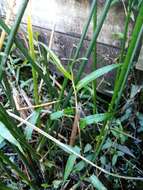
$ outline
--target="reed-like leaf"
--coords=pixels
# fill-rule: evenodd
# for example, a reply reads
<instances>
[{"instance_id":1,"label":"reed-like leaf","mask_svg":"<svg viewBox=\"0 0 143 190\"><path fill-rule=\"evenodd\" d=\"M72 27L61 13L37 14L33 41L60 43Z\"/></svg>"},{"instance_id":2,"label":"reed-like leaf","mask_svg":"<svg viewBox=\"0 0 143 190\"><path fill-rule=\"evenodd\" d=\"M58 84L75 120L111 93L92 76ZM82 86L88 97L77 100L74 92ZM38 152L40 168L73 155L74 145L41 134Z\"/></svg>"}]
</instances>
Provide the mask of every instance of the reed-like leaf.
<instances>
[{"instance_id":1,"label":"reed-like leaf","mask_svg":"<svg viewBox=\"0 0 143 190\"><path fill-rule=\"evenodd\" d=\"M99 113L101 114L96 114L88 116L85 117L80 119L80 128L83 129L88 125L100 123L99 122L107 121L105 120L109 119L112 115L113 114L105 113Z\"/></svg>"},{"instance_id":2,"label":"reed-like leaf","mask_svg":"<svg viewBox=\"0 0 143 190\"><path fill-rule=\"evenodd\" d=\"M98 179L94 174L90 176L89 180L97 190L107 190L107 189L99 179Z\"/></svg>"},{"instance_id":3,"label":"reed-like leaf","mask_svg":"<svg viewBox=\"0 0 143 190\"><path fill-rule=\"evenodd\" d=\"M27 22L28 34L29 46L30 50L30 54L34 62L36 61L36 58L34 46L33 31L32 26L31 15L28 15ZM33 80L34 96L35 104L39 105L38 104L39 102L38 89L38 75L34 67L32 65L32 72Z\"/></svg>"},{"instance_id":4,"label":"reed-like leaf","mask_svg":"<svg viewBox=\"0 0 143 190\"><path fill-rule=\"evenodd\" d=\"M13 137L9 130L8 130L2 122L0 122L0 136L2 137L11 143L18 147L20 151L24 154L24 152L21 146L17 140L16 141L15 137Z\"/></svg>"},{"instance_id":5,"label":"reed-like leaf","mask_svg":"<svg viewBox=\"0 0 143 190\"><path fill-rule=\"evenodd\" d=\"M41 42L38 43L43 46L47 52L48 53L48 57L49 57L51 61L63 75L67 78L71 80L71 78L72 78L70 74L63 66L60 60L53 51L49 49L46 45Z\"/></svg>"},{"instance_id":6,"label":"reed-like leaf","mask_svg":"<svg viewBox=\"0 0 143 190\"><path fill-rule=\"evenodd\" d=\"M66 165L64 173L64 181L66 181L70 175L73 169L75 162L77 158L77 156L73 154L71 154L68 159ZM72 149L79 154L80 152L80 148L76 146Z\"/></svg>"},{"instance_id":7,"label":"reed-like leaf","mask_svg":"<svg viewBox=\"0 0 143 190\"><path fill-rule=\"evenodd\" d=\"M15 22L12 28L11 29L10 33L8 37L8 39L4 53L4 55L1 62L0 69L1 67L0 72L1 70L0 76L0 80L2 77L2 73L4 69L3 67L5 66L6 62L11 50L11 48L14 42L14 38L18 30L22 18L26 8L29 1L30 0L23 0L22 4L17 15L17 18L16 16Z\"/></svg>"},{"instance_id":8,"label":"reed-like leaf","mask_svg":"<svg viewBox=\"0 0 143 190\"><path fill-rule=\"evenodd\" d=\"M89 83L94 81L96 79L104 75L105 74L106 74L114 69L115 69L121 66L121 64L114 64L106 66L105 66L87 75L87 76L80 80L76 86L76 89L79 90L84 87L86 87Z\"/></svg>"},{"instance_id":9,"label":"reed-like leaf","mask_svg":"<svg viewBox=\"0 0 143 190\"><path fill-rule=\"evenodd\" d=\"M100 136L96 146L96 156L98 156L108 133L108 127L113 118L114 115L120 101L124 88L126 82L128 77L129 72L133 62L133 59L135 55L138 45L141 35L143 31L143 2L142 0L141 6L139 10L138 16L136 21L134 29L132 33L131 39L125 59L120 72L119 79L117 80L112 99L110 104L109 105L108 112L113 114L113 115L105 124L102 128L100 132Z\"/></svg>"}]
</instances>

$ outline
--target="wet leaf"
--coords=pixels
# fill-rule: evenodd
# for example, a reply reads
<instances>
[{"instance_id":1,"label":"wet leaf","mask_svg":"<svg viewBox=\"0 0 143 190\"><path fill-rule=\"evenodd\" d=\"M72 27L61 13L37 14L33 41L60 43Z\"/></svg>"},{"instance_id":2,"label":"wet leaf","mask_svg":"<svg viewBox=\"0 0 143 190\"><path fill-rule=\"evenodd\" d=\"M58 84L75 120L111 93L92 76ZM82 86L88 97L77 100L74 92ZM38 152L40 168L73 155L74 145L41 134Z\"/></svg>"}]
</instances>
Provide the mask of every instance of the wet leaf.
<instances>
[{"instance_id":1,"label":"wet leaf","mask_svg":"<svg viewBox=\"0 0 143 190\"><path fill-rule=\"evenodd\" d=\"M73 169L77 156L73 154L71 154L68 159L66 165L64 175L64 181L66 181L71 173ZM73 148L75 152L76 151L79 155L80 151L80 148L76 146L76 147Z\"/></svg>"},{"instance_id":2,"label":"wet leaf","mask_svg":"<svg viewBox=\"0 0 143 190\"><path fill-rule=\"evenodd\" d=\"M94 175L93 175L91 176L90 176L89 180L92 184L97 190L107 190L107 189L98 178Z\"/></svg>"},{"instance_id":3,"label":"wet leaf","mask_svg":"<svg viewBox=\"0 0 143 190\"><path fill-rule=\"evenodd\" d=\"M21 152L24 153L22 148L18 141L16 140L5 126L1 121L0 124L0 136L4 139L6 140L12 144L18 147Z\"/></svg>"},{"instance_id":4,"label":"wet leaf","mask_svg":"<svg viewBox=\"0 0 143 190\"><path fill-rule=\"evenodd\" d=\"M84 87L88 85L89 83L102 76L105 74L106 74L116 68L120 67L122 65L120 64L113 64L111 65L105 66L99 69L98 69L95 71L89 74L85 77L79 81L76 87L77 90L79 90Z\"/></svg>"},{"instance_id":5,"label":"wet leaf","mask_svg":"<svg viewBox=\"0 0 143 190\"><path fill-rule=\"evenodd\" d=\"M111 117L113 115L108 113L104 113L102 114L97 114L88 116L80 119L80 128L82 129L86 127L88 125L94 124L97 123L102 122Z\"/></svg>"}]
</instances>

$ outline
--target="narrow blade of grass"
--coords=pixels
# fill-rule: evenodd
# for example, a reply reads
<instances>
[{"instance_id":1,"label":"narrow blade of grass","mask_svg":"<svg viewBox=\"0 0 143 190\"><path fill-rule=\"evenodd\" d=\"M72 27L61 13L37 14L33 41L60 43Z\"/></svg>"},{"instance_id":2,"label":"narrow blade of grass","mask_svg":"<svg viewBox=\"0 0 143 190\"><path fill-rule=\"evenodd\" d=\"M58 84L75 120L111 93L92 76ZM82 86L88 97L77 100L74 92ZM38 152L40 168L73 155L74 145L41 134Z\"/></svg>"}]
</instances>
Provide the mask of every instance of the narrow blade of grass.
<instances>
[{"instance_id":1,"label":"narrow blade of grass","mask_svg":"<svg viewBox=\"0 0 143 190\"><path fill-rule=\"evenodd\" d=\"M89 74L81 80L80 80L76 86L76 89L79 90L84 87L88 85L89 83L94 81L96 79L104 75L105 74L106 74L116 68L120 67L122 65L120 64L114 64L106 66L105 66Z\"/></svg>"},{"instance_id":2,"label":"narrow blade of grass","mask_svg":"<svg viewBox=\"0 0 143 190\"><path fill-rule=\"evenodd\" d=\"M46 45L41 42L38 43L43 46L47 52L48 54L48 56L51 60L54 65L56 65L56 66L61 73L67 78L71 80L71 78L72 78L70 74L63 66L60 60L53 51L49 49Z\"/></svg>"},{"instance_id":3,"label":"narrow blade of grass","mask_svg":"<svg viewBox=\"0 0 143 190\"><path fill-rule=\"evenodd\" d=\"M94 175L90 176L89 180L97 190L107 190L107 189L97 177L93 174Z\"/></svg>"},{"instance_id":4,"label":"narrow blade of grass","mask_svg":"<svg viewBox=\"0 0 143 190\"><path fill-rule=\"evenodd\" d=\"M27 21L28 35L29 42L30 54L34 62L36 61L36 57L35 53L34 44L33 34L31 16L32 15L28 15ZM35 104L39 104L38 88L38 75L34 67L32 65L32 72L33 80L34 96Z\"/></svg>"},{"instance_id":5,"label":"narrow blade of grass","mask_svg":"<svg viewBox=\"0 0 143 190\"><path fill-rule=\"evenodd\" d=\"M84 129L87 125L96 124L100 122L106 121L108 119L112 116L112 114L106 113L102 113L100 114L96 114L88 116L85 117L80 119L80 128L83 129Z\"/></svg>"}]
</instances>

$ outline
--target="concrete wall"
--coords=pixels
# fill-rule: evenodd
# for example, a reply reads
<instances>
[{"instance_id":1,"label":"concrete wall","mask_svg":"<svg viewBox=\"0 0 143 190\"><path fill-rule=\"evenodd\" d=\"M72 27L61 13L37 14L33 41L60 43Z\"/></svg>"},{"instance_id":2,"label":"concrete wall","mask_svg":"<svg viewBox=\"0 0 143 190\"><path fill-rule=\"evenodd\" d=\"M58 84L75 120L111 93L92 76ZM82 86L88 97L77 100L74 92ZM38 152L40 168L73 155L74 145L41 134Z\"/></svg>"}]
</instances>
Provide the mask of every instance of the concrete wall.
<instances>
[{"instance_id":1,"label":"concrete wall","mask_svg":"<svg viewBox=\"0 0 143 190\"><path fill-rule=\"evenodd\" d=\"M55 30L61 32L69 34L77 33L75 34L81 34L83 26L88 16L90 8L90 1L88 0L36 0L32 0L32 12L33 24L44 28L51 29L54 23L55 25ZM112 7L108 15L98 39L99 42L105 43L118 46L119 45L119 41L113 37L114 35L115 34L123 31L124 27L125 14L123 8L124 7ZM99 18L102 12L105 1L103 0L98 0L98 18ZM1 7L1 13L4 14L6 10L6 1L9 1L7 0L0 0ZM18 10L20 3L21 5L22 0L16 0L16 6L14 12L16 14ZM91 38L92 34L92 25L91 25L88 33L88 37ZM24 17L23 22L26 22L26 18L27 12Z\"/></svg>"}]
</instances>

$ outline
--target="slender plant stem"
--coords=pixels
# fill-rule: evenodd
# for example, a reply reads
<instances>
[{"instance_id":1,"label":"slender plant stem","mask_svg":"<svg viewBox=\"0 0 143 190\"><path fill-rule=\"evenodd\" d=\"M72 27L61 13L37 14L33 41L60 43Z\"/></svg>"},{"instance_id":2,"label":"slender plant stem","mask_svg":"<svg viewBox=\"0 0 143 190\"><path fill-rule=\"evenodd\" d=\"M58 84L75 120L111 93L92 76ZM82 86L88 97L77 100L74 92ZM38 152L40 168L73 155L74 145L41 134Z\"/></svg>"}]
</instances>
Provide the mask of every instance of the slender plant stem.
<instances>
[{"instance_id":1,"label":"slender plant stem","mask_svg":"<svg viewBox=\"0 0 143 190\"><path fill-rule=\"evenodd\" d=\"M132 9L131 10L132 6L133 0L129 0L128 6L128 10L125 21L125 26L123 38L121 42L121 51L119 59L119 63L123 63L126 49L126 45L128 32L130 20ZM115 87L116 85L116 83L118 80L121 69L122 68L118 68L117 71L115 83Z\"/></svg>"},{"instance_id":2,"label":"slender plant stem","mask_svg":"<svg viewBox=\"0 0 143 190\"><path fill-rule=\"evenodd\" d=\"M1 62L0 69L0 79L2 78L2 74L4 69L3 67L4 67L6 63L11 50L12 44L13 46L14 38L17 32L22 19L24 13L26 8L29 1L30 0L23 0L23 2L18 13L14 24L10 32L6 46L4 53L4 55Z\"/></svg>"},{"instance_id":3,"label":"slender plant stem","mask_svg":"<svg viewBox=\"0 0 143 190\"><path fill-rule=\"evenodd\" d=\"M96 98L97 100L97 95L96 91L97 83L95 79L93 82L93 101L94 105L93 110L93 114L96 114L97 110L97 103ZM95 71L97 67L97 45L95 41L95 45L93 51L93 71ZM96 4L93 17L93 32L95 32L97 24L97 2Z\"/></svg>"},{"instance_id":4,"label":"slender plant stem","mask_svg":"<svg viewBox=\"0 0 143 190\"><path fill-rule=\"evenodd\" d=\"M27 24L28 28L28 34L29 42L30 54L34 62L36 61L36 57L34 48L34 44L33 33L32 27L31 16L29 12ZM38 105L39 103L38 88L38 75L34 67L32 65L32 72L33 80L34 96L35 104Z\"/></svg>"}]
</instances>

